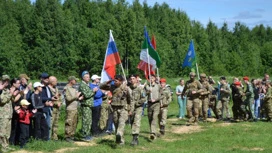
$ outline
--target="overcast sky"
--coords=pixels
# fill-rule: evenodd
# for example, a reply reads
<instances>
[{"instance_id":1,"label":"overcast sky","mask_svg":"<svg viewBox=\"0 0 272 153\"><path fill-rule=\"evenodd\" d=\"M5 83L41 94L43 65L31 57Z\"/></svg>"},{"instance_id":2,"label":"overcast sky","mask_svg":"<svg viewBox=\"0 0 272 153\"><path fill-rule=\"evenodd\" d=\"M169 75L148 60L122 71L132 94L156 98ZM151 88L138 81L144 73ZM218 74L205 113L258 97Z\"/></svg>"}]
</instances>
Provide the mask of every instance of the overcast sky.
<instances>
[{"instance_id":1,"label":"overcast sky","mask_svg":"<svg viewBox=\"0 0 272 153\"><path fill-rule=\"evenodd\" d=\"M172 8L179 9L187 13L187 14L191 20L195 20L199 21L206 27L209 20L210 20L220 27L222 26L224 22L228 22L227 23L231 31L234 26L235 22L239 21L247 26L251 28L257 25L261 24L272 27L272 0L147 0L147 3L152 7L156 2L160 4L166 2ZM135 0L127 0L130 4ZM141 4L144 0L140 0Z\"/></svg>"}]
</instances>

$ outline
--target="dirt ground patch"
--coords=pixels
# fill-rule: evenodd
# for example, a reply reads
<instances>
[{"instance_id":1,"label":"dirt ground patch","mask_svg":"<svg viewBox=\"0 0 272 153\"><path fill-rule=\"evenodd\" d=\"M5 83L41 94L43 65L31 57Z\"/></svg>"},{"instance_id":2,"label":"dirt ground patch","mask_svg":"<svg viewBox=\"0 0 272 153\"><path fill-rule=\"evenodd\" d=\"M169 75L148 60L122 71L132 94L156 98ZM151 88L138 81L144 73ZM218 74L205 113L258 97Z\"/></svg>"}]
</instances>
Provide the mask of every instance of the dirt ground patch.
<instances>
[{"instance_id":1,"label":"dirt ground patch","mask_svg":"<svg viewBox=\"0 0 272 153\"><path fill-rule=\"evenodd\" d=\"M171 119L167 119L167 120L172 122L179 121L179 119L177 118L169 118Z\"/></svg>"},{"instance_id":2,"label":"dirt ground patch","mask_svg":"<svg viewBox=\"0 0 272 153\"><path fill-rule=\"evenodd\" d=\"M181 134L191 133L200 132L204 130L199 126L179 126L181 127L176 127L171 130L173 134L174 133Z\"/></svg>"},{"instance_id":3,"label":"dirt ground patch","mask_svg":"<svg viewBox=\"0 0 272 153\"><path fill-rule=\"evenodd\" d=\"M77 141L79 142L75 142L76 145L81 146L93 146L98 145L94 142L83 142Z\"/></svg>"},{"instance_id":4,"label":"dirt ground patch","mask_svg":"<svg viewBox=\"0 0 272 153\"><path fill-rule=\"evenodd\" d=\"M44 153L40 151L35 152L31 152L24 150L17 150L12 152L13 153Z\"/></svg>"},{"instance_id":5,"label":"dirt ground patch","mask_svg":"<svg viewBox=\"0 0 272 153\"><path fill-rule=\"evenodd\" d=\"M59 153L63 153L71 151L78 149L79 148L75 147L73 148L64 148L56 150L53 152Z\"/></svg>"},{"instance_id":6,"label":"dirt ground patch","mask_svg":"<svg viewBox=\"0 0 272 153\"><path fill-rule=\"evenodd\" d=\"M221 127L228 126L232 125L232 123L221 123L219 124L217 125L219 126L223 126Z\"/></svg>"},{"instance_id":7,"label":"dirt ground patch","mask_svg":"<svg viewBox=\"0 0 272 153\"><path fill-rule=\"evenodd\" d=\"M218 121L214 118L207 118L207 121L210 122L215 122Z\"/></svg>"}]
</instances>

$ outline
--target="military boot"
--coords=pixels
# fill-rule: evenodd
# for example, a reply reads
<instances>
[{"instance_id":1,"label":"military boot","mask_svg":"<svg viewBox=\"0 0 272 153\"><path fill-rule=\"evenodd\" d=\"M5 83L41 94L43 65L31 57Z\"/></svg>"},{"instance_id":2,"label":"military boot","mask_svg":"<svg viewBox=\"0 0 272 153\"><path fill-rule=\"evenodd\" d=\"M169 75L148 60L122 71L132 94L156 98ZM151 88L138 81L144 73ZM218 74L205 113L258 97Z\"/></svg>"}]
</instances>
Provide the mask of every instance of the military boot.
<instances>
[{"instance_id":1,"label":"military boot","mask_svg":"<svg viewBox=\"0 0 272 153\"><path fill-rule=\"evenodd\" d=\"M133 138L131 144L131 146L134 146L139 144L138 139L138 134L133 134Z\"/></svg>"},{"instance_id":2,"label":"military boot","mask_svg":"<svg viewBox=\"0 0 272 153\"><path fill-rule=\"evenodd\" d=\"M165 133L165 126L161 125L160 127L160 131L161 135L164 135Z\"/></svg>"}]
</instances>

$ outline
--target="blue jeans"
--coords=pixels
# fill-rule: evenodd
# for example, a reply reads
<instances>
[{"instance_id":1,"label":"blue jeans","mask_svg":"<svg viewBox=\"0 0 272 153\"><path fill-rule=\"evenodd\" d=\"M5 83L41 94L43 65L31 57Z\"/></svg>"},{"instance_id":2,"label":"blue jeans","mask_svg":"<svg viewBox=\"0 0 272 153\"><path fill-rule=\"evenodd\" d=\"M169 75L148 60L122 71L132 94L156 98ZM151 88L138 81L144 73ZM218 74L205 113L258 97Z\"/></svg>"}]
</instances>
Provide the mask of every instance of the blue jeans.
<instances>
[{"instance_id":1,"label":"blue jeans","mask_svg":"<svg viewBox=\"0 0 272 153\"><path fill-rule=\"evenodd\" d=\"M186 114L186 97L183 98L183 99L180 97L178 97L179 111L179 117L180 117L184 118Z\"/></svg>"},{"instance_id":2,"label":"blue jeans","mask_svg":"<svg viewBox=\"0 0 272 153\"><path fill-rule=\"evenodd\" d=\"M50 137L51 131L50 133L51 129L51 112L44 112L45 119L48 126L48 139L49 141Z\"/></svg>"},{"instance_id":3,"label":"blue jeans","mask_svg":"<svg viewBox=\"0 0 272 153\"><path fill-rule=\"evenodd\" d=\"M254 100L255 102L254 101L254 106L252 107L254 107L253 111L254 109L254 113L256 118L260 118L260 98Z\"/></svg>"}]
</instances>

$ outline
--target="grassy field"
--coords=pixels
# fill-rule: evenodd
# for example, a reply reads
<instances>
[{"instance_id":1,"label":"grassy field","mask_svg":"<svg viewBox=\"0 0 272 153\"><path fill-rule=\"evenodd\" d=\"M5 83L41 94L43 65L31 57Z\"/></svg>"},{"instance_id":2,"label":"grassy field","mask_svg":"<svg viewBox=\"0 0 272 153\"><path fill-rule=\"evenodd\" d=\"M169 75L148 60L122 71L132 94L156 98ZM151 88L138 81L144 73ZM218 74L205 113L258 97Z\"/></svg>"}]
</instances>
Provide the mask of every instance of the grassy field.
<instances>
[{"instance_id":1,"label":"grassy field","mask_svg":"<svg viewBox=\"0 0 272 153\"><path fill-rule=\"evenodd\" d=\"M32 141L27 144L27 148L21 150L17 146L15 152L21 153L32 152L55 152L60 153L64 152L79 153L87 153L91 152L100 153L108 152L112 153L145 152L163 153L168 152L192 152L209 153L213 152L217 153L228 152L272 152L272 147L271 143L272 139L272 123L260 121L256 122L242 122L236 123L222 122L209 122L205 123L201 122L197 125L190 126L186 126L186 120L177 120L178 106L175 94L174 97L174 101L169 105L168 120L166 131L167 134L153 141L149 141L149 127L145 109L145 116L143 116L142 121L141 131L139 139L139 146L133 147L129 145L132 139L130 127L129 125L126 126L125 137L126 142L125 146L119 146L114 143L115 138L114 135L110 135L100 138L96 138L90 142L81 142L69 143L63 140L64 134L64 120L65 112L63 108L59 128L59 136L61 140L57 141L50 141L46 142L42 141ZM170 81L170 83L174 89L179 79L174 79ZM79 132L82 123L79 123L77 131Z\"/></svg>"}]
</instances>

